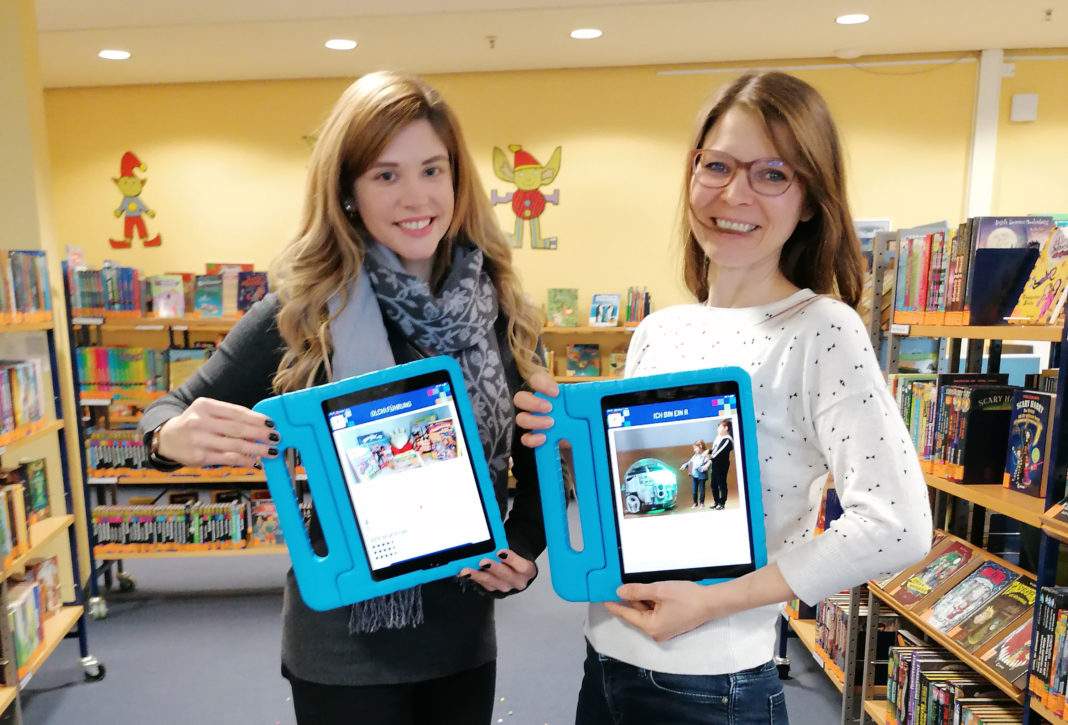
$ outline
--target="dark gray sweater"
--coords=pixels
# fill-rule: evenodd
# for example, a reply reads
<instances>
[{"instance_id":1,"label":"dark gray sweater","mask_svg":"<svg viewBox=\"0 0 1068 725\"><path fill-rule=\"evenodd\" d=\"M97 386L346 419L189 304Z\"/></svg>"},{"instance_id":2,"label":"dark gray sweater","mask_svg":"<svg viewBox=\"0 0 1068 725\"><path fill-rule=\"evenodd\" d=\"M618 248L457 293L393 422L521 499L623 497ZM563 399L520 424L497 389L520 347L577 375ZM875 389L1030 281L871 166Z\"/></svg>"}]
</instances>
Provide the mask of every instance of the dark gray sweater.
<instances>
[{"instance_id":1,"label":"dark gray sweater","mask_svg":"<svg viewBox=\"0 0 1068 725\"><path fill-rule=\"evenodd\" d=\"M304 606L291 569L286 578L283 609L282 670L304 680L325 684L344 685L391 684L420 681L451 674L482 665L497 657L493 617L493 599L476 586L462 586L451 578L422 586L425 622L416 628L380 631L373 634L349 635L349 606L320 613ZM285 348L276 326L278 300L272 293L250 310L234 327L205 365L181 387L150 405L140 420L145 434L182 411L201 396L249 407L272 395L271 384ZM533 452L520 444L518 431L513 437L513 471L517 484L513 504L504 524L510 548L531 561L544 550L545 542ZM507 341L506 322L502 316L495 326L511 395L515 394L523 384ZM408 362L422 356L386 324L396 363ZM490 472L503 516L508 502L507 471ZM310 532L314 546L322 541L317 522L313 519Z\"/></svg>"}]
</instances>

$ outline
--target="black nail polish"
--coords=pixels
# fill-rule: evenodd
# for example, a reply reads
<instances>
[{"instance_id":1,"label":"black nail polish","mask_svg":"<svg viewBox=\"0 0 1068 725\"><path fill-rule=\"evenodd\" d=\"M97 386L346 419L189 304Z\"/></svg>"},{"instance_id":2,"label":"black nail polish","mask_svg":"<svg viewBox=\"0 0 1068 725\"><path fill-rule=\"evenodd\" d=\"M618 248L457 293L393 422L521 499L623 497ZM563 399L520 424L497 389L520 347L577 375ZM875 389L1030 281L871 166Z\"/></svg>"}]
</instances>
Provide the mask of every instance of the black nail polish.
<instances>
[{"instance_id":1,"label":"black nail polish","mask_svg":"<svg viewBox=\"0 0 1068 725\"><path fill-rule=\"evenodd\" d=\"M273 420L267 418L264 422L265 425L270 428L275 428L275 424Z\"/></svg>"},{"instance_id":2,"label":"black nail polish","mask_svg":"<svg viewBox=\"0 0 1068 725\"><path fill-rule=\"evenodd\" d=\"M256 469L262 470L263 466L262 462L258 461L256 461L252 466Z\"/></svg>"},{"instance_id":3,"label":"black nail polish","mask_svg":"<svg viewBox=\"0 0 1068 725\"><path fill-rule=\"evenodd\" d=\"M279 442L280 440L280 436L277 432L273 432L269 434L268 439L271 442Z\"/></svg>"},{"instance_id":4,"label":"black nail polish","mask_svg":"<svg viewBox=\"0 0 1068 725\"><path fill-rule=\"evenodd\" d=\"M480 566L481 571L482 570L486 570L490 568L491 564L487 563Z\"/></svg>"},{"instance_id":5,"label":"black nail polish","mask_svg":"<svg viewBox=\"0 0 1068 725\"><path fill-rule=\"evenodd\" d=\"M502 551L498 553L499 558L503 560L507 558L507 552Z\"/></svg>"},{"instance_id":6,"label":"black nail polish","mask_svg":"<svg viewBox=\"0 0 1068 725\"><path fill-rule=\"evenodd\" d=\"M268 449L268 455L273 458L277 456L278 452L277 448L272 447Z\"/></svg>"},{"instance_id":7,"label":"black nail polish","mask_svg":"<svg viewBox=\"0 0 1068 725\"><path fill-rule=\"evenodd\" d=\"M457 577L458 579L465 580L470 579L470 574L462 574Z\"/></svg>"}]
</instances>

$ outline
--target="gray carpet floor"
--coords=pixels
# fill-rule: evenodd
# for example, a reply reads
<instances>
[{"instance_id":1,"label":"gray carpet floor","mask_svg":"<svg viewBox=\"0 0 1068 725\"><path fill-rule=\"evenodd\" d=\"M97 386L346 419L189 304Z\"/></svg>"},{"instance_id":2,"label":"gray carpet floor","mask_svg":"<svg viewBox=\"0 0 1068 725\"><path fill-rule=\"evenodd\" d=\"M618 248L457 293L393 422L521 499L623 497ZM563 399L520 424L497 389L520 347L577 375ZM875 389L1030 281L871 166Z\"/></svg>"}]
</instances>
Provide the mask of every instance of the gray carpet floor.
<instances>
[{"instance_id":1,"label":"gray carpet floor","mask_svg":"<svg viewBox=\"0 0 1068 725\"><path fill-rule=\"evenodd\" d=\"M128 570L136 577L137 589L129 594L107 593L108 618L89 622L89 650L107 667L104 680L93 683L84 682L76 639L65 640L23 691L23 714L26 725L102 725L125 724L188 725L198 723L237 725L294 725L287 682L279 675L281 584L288 564L285 556L143 560L129 562ZM503 725L564 725L573 722L574 705L581 677L584 648L582 633L583 605L564 602L553 593L544 555L538 563L543 573L527 593L498 603L499 661L494 722ZM797 639L790 639L791 678L784 684L793 725L826 725L840 721L840 696Z\"/></svg>"}]
</instances>

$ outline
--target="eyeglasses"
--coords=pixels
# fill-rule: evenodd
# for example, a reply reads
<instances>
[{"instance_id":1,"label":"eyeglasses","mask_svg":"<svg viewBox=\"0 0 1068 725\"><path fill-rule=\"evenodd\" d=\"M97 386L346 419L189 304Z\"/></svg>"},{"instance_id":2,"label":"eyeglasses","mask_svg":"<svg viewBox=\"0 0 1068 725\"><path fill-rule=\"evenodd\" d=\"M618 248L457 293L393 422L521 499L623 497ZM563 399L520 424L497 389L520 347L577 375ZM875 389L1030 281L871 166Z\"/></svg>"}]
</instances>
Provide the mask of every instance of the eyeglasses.
<instances>
[{"instance_id":1,"label":"eyeglasses","mask_svg":"<svg viewBox=\"0 0 1068 725\"><path fill-rule=\"evenodd\" d=\"M765 196L777 196L783 194L791 185L797 176L796 172L783 160L776 158L764 158L743 162L724 152L708 149L696 149L691 152L691 172L695 181L703 186L710 188L722 188L730 184L739 169L745 170L750 187L755 193Z\"/></svg>"}]
</instances>

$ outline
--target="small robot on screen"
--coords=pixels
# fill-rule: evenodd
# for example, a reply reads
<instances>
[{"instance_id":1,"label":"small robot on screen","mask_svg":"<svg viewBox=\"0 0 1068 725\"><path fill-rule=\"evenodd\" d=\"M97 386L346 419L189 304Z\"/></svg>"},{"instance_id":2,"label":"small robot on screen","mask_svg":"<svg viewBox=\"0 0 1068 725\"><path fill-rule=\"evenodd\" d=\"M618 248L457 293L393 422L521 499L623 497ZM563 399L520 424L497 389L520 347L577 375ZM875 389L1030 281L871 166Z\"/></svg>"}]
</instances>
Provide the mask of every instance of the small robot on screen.
<instances>
[{"instance_id":1,"label":"small robot on screen","mask_svg":"<svg viewBox=\"0 0 1068 725\"><path fill-rule=\"evenodd\" d=\"M109 239L112 248L131 248L135 230L145 247L156 247L161 245L161 235L157 234L149 239L143 216L153 218L157 215L139 196L148 179L134 176L134 169L145 171L148 167L133 153L128 151L123 154L120 164L120 176L111 178L123 195L121 203L114 211L114 217L120 217L125 213L124 239Z\"/></svg>"}]
</instances>

